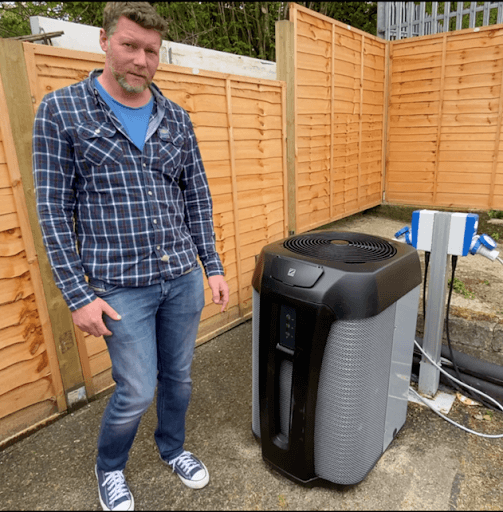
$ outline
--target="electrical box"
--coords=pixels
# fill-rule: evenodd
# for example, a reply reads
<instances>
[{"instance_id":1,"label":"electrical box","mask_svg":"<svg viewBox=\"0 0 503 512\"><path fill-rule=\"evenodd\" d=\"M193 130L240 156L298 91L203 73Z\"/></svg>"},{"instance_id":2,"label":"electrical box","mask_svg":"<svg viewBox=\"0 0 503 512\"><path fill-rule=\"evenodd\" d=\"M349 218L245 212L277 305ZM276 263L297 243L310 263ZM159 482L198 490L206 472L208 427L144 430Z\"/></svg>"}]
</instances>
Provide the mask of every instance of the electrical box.
<instances>
[{"instance_id":1,"label":"electrical box","mask_svg":"<svg viewBox=\"0 0 503 512\"><path fill-rule=\"evenodd\" d=\"M452 255L463 256L468 255L473 238L477 233L479 216L477 214L465 213L451 213L448 248L448 254ZM417 249L431 252L433 233L433 229L435 214L440 212L429 210L418 210L413 212L411 229L412 233L412 245Z\"/></svg>"}]
</instances>

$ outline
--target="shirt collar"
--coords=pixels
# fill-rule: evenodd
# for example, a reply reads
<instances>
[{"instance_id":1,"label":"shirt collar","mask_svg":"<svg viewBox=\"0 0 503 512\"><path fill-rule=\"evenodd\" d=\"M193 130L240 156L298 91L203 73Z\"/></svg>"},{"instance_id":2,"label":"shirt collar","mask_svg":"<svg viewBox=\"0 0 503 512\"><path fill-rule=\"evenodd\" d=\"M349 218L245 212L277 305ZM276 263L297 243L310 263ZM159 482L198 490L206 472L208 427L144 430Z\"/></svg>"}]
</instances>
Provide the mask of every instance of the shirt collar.
<instances>
[{"instance_id":1,"label":"shirt collar","mask_svg":"<svg viewBox=\"0 0 503 512\"><path fill-rule=\"evenodd\" d=\"M87 79L87 88L90 94L94 97L97 103L97 97L99 93L94 83L94 79L101 75L104 69L96 68L90 72L89 76ZM150 89L154 97L155 102L163 111L166 104L166 100L159 88L153 83L151 82Z\"/></svg>"}]
</instances>

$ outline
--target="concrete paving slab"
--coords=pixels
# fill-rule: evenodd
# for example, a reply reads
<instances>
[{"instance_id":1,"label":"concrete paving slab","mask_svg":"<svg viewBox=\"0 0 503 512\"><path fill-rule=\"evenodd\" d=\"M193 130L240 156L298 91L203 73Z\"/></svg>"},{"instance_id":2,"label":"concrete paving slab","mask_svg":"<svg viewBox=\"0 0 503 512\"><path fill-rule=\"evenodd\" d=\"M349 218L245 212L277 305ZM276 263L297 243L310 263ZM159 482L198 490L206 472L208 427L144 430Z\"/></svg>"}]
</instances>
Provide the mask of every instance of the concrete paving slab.
<instances>
[{"instance_id":1,"label":"concrete paving slab","mask_svg":"<svg viewBox=\"0 0 503 512\"><path fill-rule=\"evenodd\" d=\"M502 440L483 439L464 432L441 419L426 407L410 403L406 424L371 472L361 483L353 486L343 486L322 482L312 488L305 488L290 481L273 470L262 459L260 446L251 432L251 322L246 322L196 349L193 371L194 391L188 414L186 448L202 458L211 473L210 484L200 491L187 489L159 458L153 436L156 425L155 406L151 407L144 416L131 452L126 472L138 510L471 510L500 510L503 502L503 461ZM0 452L0 510L100 510L93 468L96 454L96 443L101 416L108 398L104 396ZM472 429L494 434L503 432L503 413L493 412L491 421L474 419L481 408L467 406L456 400L448 415Z\"/></svg>"}]
</instances>

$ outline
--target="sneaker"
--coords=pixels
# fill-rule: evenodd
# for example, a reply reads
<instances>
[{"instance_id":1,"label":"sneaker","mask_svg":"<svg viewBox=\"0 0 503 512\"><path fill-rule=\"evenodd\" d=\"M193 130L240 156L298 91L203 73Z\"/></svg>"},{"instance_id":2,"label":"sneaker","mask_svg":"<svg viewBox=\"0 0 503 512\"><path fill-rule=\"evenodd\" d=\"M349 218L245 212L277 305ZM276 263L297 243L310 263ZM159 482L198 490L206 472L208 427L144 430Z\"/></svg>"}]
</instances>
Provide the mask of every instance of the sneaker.
<instances>
[{"instance_id":1,"label":"sneaker","mask_svg":"<svg viewBox=\"0 0 503 512\"><path fill-rule=\"evenodd\" d=\"M178 475L184 484L189 487L195 489L200 489L207 485L209 481L209 474L204 464L190 452L184 451L181 455L170 461L168 463Z\"/></svg>"},{"instance_id":2,"label":"sneaker","mask_svg":"<svg viewBox=\"0 0 503 512\"><path fill-rule=\"evenodd\" d=\"M113 471L107 472L100 470L95 465L95 472L98 480L99 498L103 511L130 511L134 510L134 499L127 484L122 470Z\"/></svg>"}]
</instances>

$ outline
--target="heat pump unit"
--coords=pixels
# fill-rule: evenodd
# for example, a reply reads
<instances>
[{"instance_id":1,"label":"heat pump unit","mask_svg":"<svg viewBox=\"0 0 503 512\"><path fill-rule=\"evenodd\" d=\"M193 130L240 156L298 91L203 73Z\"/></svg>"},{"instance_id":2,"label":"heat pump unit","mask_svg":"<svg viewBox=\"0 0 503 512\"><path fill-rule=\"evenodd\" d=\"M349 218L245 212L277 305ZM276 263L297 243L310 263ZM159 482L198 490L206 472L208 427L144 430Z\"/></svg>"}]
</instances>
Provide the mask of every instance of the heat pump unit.
<instances>
[{"instance_id":1,"label":"heat pump unit","mask_svg":"<svg viewBox=\"0 0 503 512\"><path fill-rule=\"evenodd\" d=\"M421 280L420 261L416 249L399 242L359 233L322 230L293 236L264 247L257 261L253 277L252 431L261 442L263 459L292 480L306 484L320 478L339 484L353 484L362 480L373 467L405 422Z\"/></svg>"}]
</instances>

